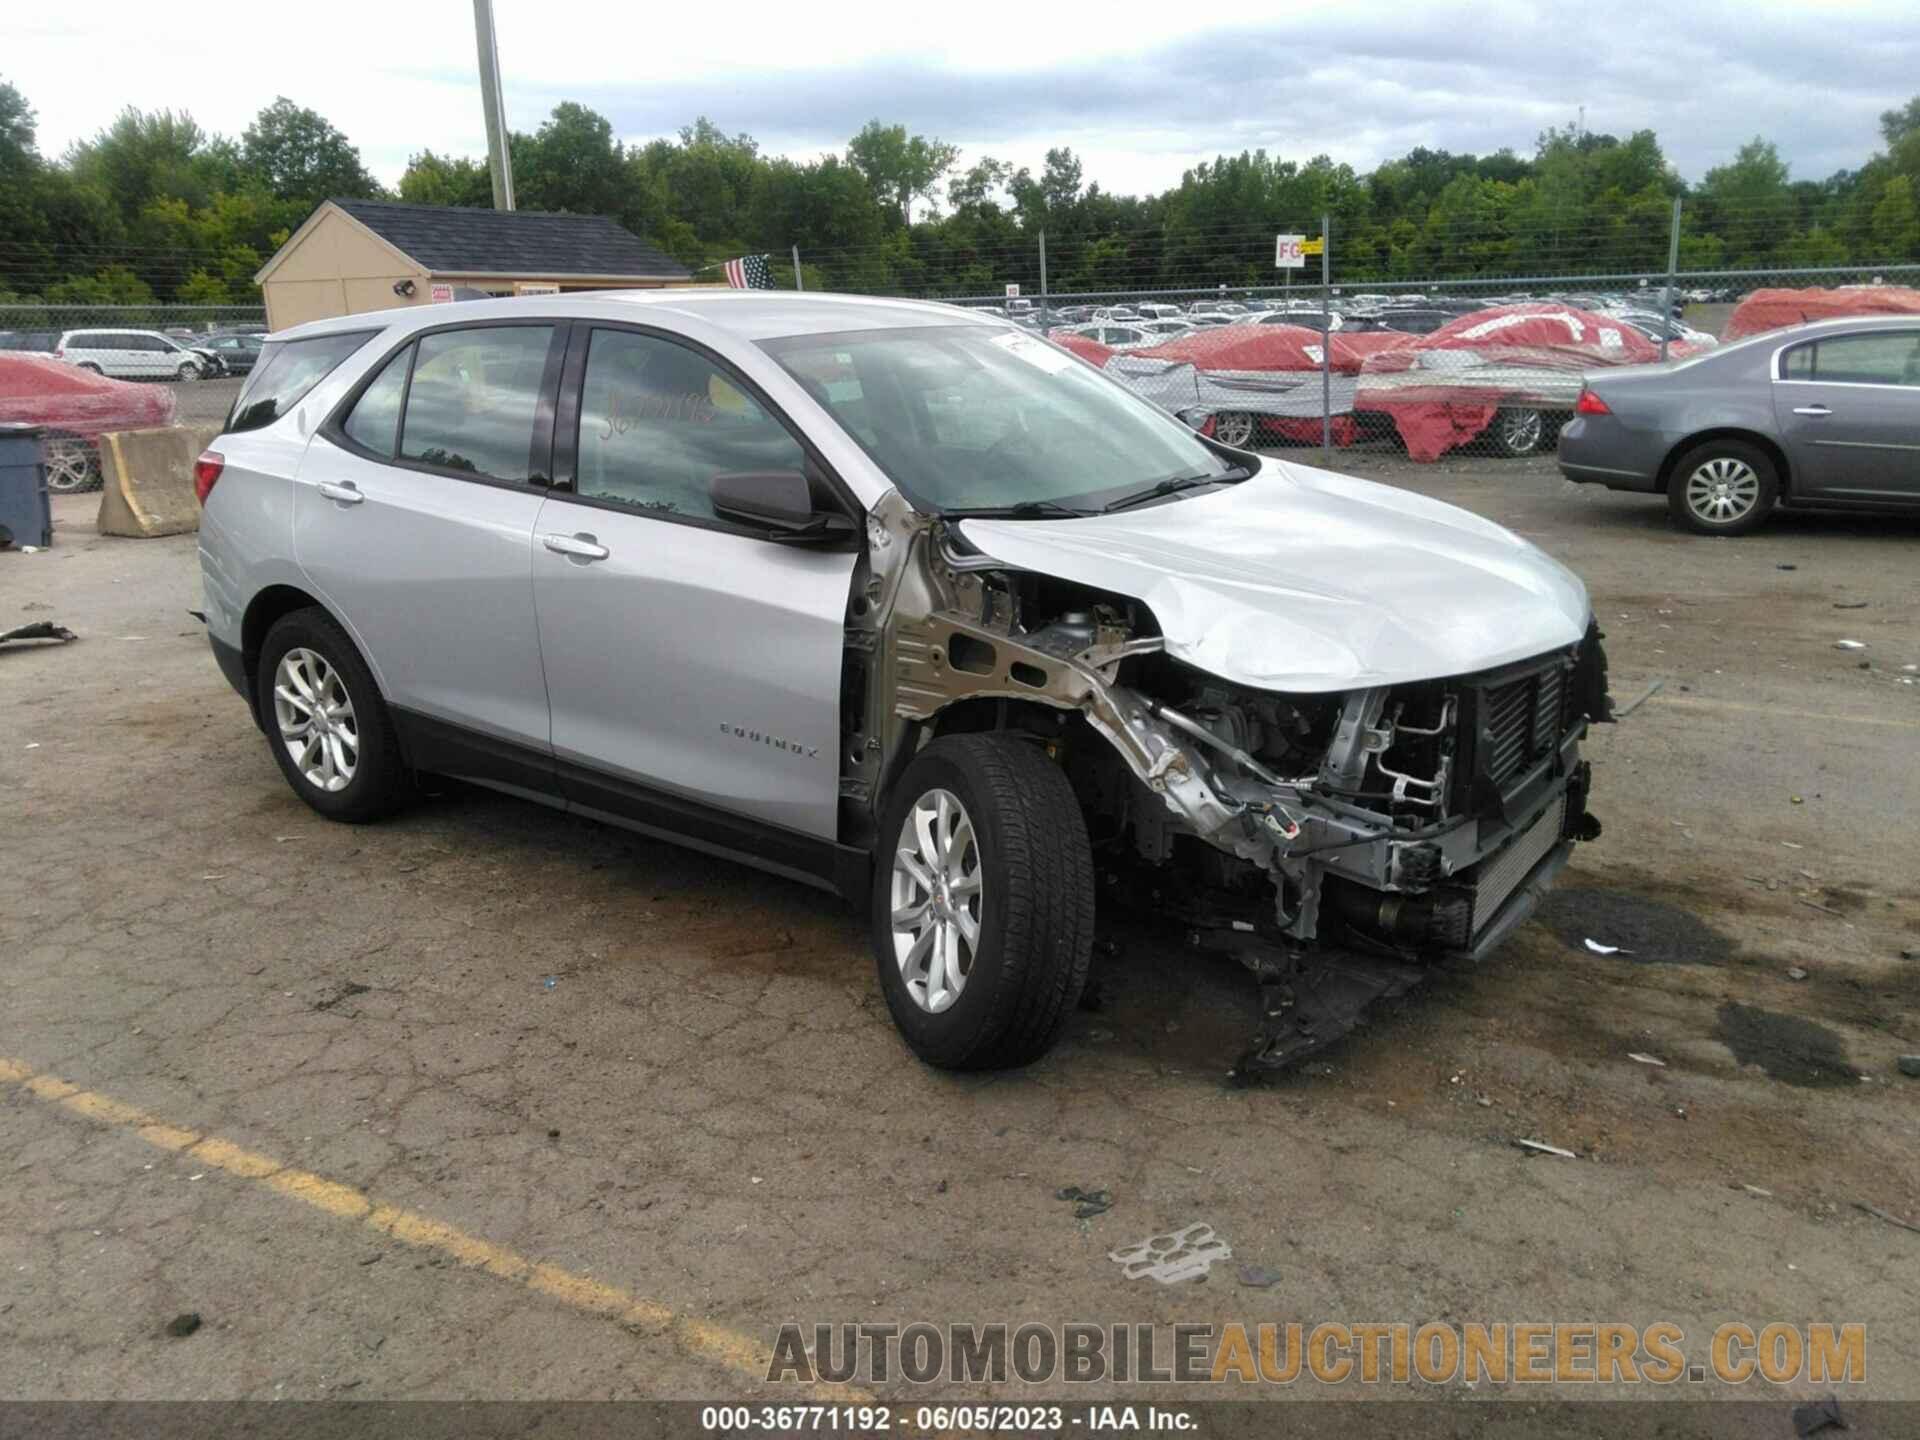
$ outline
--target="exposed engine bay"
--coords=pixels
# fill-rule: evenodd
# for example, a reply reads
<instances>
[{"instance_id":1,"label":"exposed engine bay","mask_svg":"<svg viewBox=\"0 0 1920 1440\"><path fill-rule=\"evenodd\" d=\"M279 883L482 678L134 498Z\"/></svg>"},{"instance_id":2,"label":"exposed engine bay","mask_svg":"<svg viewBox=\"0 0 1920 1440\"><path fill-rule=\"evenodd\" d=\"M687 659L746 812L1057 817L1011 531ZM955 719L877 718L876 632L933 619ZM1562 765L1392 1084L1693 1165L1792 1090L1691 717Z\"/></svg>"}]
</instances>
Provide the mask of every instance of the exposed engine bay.
<instances>
[{"instance_id":1,"label":"exposed engine bay","mask_svg":"<svg viewBox=\"0 0 1920 1440\"><path fill-rule=\"evenodd\" d=\"M1236 1073L1287 1066L1349 1031L1368 1002L1414 985L1436 959L1483 956L1525 919L1578 842L1600 833L1587 808L1589 768L1578 752L1589 723L1610 721L1605 658L1595 627L1578 643L1479 673L1326 693L1278 693L1228 682L1169 655L1153 613L1142 602L1004 564L972 547L958 528L898 504L875 507L848 614L841 797L843 839L871 846L879 800L921 742L961 730L1006 730L1031 734L1065 771L1082 806L1111 904L1145 896L1159 919L1177 921L1190 945L1231 954L1255 975L1262 996L1261 1024Z\"/></svg>"}]
</instances>

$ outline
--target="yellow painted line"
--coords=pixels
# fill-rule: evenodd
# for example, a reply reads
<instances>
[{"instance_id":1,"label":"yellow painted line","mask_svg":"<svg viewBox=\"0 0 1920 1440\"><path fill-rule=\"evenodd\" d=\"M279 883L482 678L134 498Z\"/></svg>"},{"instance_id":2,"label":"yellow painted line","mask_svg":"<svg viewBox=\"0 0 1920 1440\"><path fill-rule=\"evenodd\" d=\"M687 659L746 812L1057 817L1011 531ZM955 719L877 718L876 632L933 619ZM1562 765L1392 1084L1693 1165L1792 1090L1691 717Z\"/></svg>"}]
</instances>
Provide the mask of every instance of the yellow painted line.
<instances>
[{"instance_id":1,"label":"yellow painted line","mask_svg":"<svg viewBox=\"0 0 1920 1440\"><path fill-rule=\"evenodd\" d=\"M129 1105L36 1070L20 1061L0 1056L0 1084L16 1084L36 1098L102 1126L128 1131L147 1143L276 1192L335 1218L358 1223L399 1243L445 1255L464 1267L485 1272L580 1312L611 1319L632 1330L668 1338L689 1355L758 1381L768 1374L772 1352L750 1336L565 1269L532 1261L516 1252L414 1211L381 1203L356 1188L294 1167L220 1138L169 1125ZM871 1403L873 1396L861 1388L822 1382L800 1388L810 1399L830 1403Z\"/></svg>"},{"instance_id":2,"label":"yellow painted line","mask_svg":"<svg viewBox=\"0 0 1920 1440\"><path fill-rule=\"evenodd\" d=\"M1694 696L1678 697L1663 693L1643 709L1700 709L1729 711L1790 720L1859 724L1901 729L1920 730L1920 722L1896 718L1859 715L1834 714ZM1637 711L1629 719L1637 719L1642 711Z\"/></svg>"}]
</instances>

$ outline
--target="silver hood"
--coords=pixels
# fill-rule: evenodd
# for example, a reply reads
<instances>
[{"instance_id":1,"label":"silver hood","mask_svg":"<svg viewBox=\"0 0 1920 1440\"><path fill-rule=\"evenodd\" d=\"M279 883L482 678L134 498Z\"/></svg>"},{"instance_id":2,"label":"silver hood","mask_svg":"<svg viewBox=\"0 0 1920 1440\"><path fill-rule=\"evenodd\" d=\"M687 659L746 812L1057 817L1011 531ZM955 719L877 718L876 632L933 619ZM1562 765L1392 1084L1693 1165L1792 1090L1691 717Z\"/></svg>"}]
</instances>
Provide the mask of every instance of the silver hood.
<instances>
[{"instance_id":1,"label":"silver hood","mask_svg":"<svg viewBox=\"0 0 1920 1440\"><path fill-rule=\"evenodd\" d=\"M1169 655L1226 680L1261 689L1310 693L1389 685L1475 672L1578 642L1590 621L1586 588L1572 572L1525 540L1462 509L1393 488L1269 459L1251 479L1229 488L1099 517L1068 520L966 520L959 528L979 550L1007 565L1114 592L1145 603L1163 630Z\"/></svg>"}]
</instances>

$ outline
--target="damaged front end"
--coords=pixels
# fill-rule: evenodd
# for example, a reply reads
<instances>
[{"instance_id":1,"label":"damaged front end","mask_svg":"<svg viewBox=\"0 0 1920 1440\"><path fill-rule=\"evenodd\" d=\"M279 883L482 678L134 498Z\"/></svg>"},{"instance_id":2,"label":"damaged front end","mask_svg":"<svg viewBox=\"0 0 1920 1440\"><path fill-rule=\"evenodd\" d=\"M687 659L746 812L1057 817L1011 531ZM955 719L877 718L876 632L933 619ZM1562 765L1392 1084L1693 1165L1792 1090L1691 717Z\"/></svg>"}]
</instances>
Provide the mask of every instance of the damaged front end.
<instances>
[{"instance_id":1,"label":"damaged front end","mask_svg":"<svg viewBox=\"0 0 1920 1440\"><path fill-rule=\"evenodd\" d=\"M1227 682L1169 656L1152 614L1139 602L1008 566L973 549L955 527L884 502L871 513L865 559L848 614L842 786L843 831L870 843L881 796L925 738L967 729L1026 730L1063 766L1086 813L1109 905L1144 901L1159 920L1176 920L1190 945L1233 954L1259 981L1263 1020L1238 1072L1284 1067L1348 1032L1368 1002L1416 984L1435 959L1484 956L1526 918L1578 842L1600 833L1587 808L1589 768L1579 749L1589 723L1611 720L1601 636L1591 625L1581 642L1479 673L1331 693L1281 694Z\"/></svg>"}]
</instances>

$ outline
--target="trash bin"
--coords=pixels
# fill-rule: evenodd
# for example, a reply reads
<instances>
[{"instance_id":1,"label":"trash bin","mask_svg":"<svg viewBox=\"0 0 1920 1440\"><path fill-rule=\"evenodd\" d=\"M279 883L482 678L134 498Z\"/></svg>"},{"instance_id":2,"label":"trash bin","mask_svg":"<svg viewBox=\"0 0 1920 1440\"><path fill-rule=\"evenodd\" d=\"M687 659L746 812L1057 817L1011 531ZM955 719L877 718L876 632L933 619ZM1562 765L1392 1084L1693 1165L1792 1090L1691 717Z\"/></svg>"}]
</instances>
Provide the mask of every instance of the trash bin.
<instances>
[{"instance_id":1,"label":"trash bin","mask_svg":"<svg viewBox=\"0 0 1920 1440\"><path fill-rule=\"evenodd\" d=\"M50 546L52 541L51 508L43 457L44 427L26 424L0 424L0 546Z\"/></svg>"}]
</instances>

